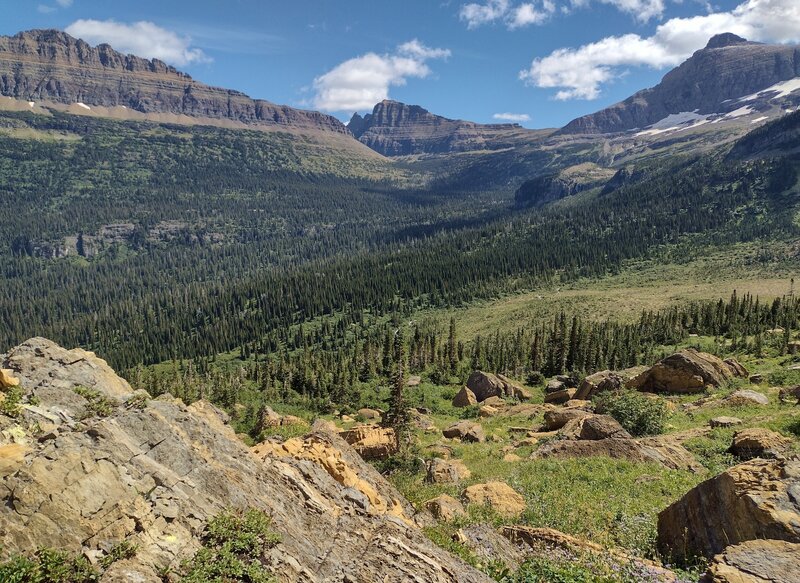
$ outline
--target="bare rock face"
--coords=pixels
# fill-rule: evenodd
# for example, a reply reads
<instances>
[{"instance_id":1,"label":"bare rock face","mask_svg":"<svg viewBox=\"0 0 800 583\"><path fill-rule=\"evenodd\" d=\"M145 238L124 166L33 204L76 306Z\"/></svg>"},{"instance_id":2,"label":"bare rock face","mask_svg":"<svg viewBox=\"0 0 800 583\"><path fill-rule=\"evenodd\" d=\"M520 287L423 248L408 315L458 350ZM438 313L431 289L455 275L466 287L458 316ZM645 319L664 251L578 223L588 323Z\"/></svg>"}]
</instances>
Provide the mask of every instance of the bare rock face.
<instances>
[{"instance_id":1,"label":"bare rock face","mask_svg":"<svg viewBox=\"0 0 800 583\"><path fill-rule=\"evenodd\" d=\"M443 494L424 503L424 507L438 520L446 522L450 522L457 518L465 517L467 514L460 502L447 494Z\"/></svg>"},{"instance_id":2,"label":"bare rock face","mask_svg":"<svg viewBox=\"0 0 800 583\"><path fill-rule=\"evenodd\" d=\"M734 372L725 362L713 355L691 349L685 349L669 356L627 382L628 388L652 392L687 393L696 393L701 392L708 386L718 387L727 380L733 378Z\"/></svg>"},{"instance_id":3,"label":"bare rock face","mask_svg":"<svg viewBox=\"0 0 800 583\"><path fill-rule=\"evenodd\" d=\"M647 462L660 464L670 469L680 469L697 472L701 471L701 467L690 453L679 444L667 444L663 442L646 439L641 440L620 438L609 438L594 440L559 439L548 442L537 449L533 454L533 459L569 459L589 457L605 457L642 463Z\"/></svg>"},{"instance_id":4,"label":"bare rock face","mask_svg":"<svg viewBox=\"0 0 800 583\"><path fill-rule=\"evenodd\" d=\"M475 396L478 402L482 402L491 397L508 398L522 398L526 392L523 388L509 379L501 375L497 375L480 371L474 371L468 378L466 386Z\"/></svg>"},{"instance_id":5,"label":"bare rock face","mask_svg":"<svg viewBox=\"0 0 800 583\"><path fill-rule=\"evenodd\" d=\"M723 553L715 556L702 581L708 583L795 583L800 573L800 544L777 540L751 540L726 548Z\"/></svg>"},{"instance_id":6,"label":"bare rock face","mask_svg":"<svg viewBox=\"0 0 800 583\"><path fill-rule=\"evenodd\" d=\"M42 415L51 416L56 429L39 442L38 423L22 417L14 420L21 444L0 445L0 545L3 557L16 553L30 553L43 545L101 557L123 539L138 546L136 557L119 563L105 575L103 581L159 581L158 571L190 559L199 547L198 535L210 518L226 509L256 508L267 512L282 540L263 560L280 582L400 581L415 579L443 583L470 582L488 583L489 579L428 541L419 527L431 523L428 513L419 513L342 439L322 429L281 444L267 443L250 450L237 437L220 411L204 401L188 406L166 395L154 400L119 394L125 383L90 356L34 339L9 354L27 395L49 383L50 398L36 406ZM80 383L124 403L112 406L106 417L90 416L75 424L59 415L59 393L68 394ZM0 416L0 423L7 425L9 420ZM66 371L75 371L75 380Z\"/></svg>"},{"instance_id":7,"label":"bare rock face","mask_svg":"<svg viewBox=\"0 0 800 583\"><path fill-rule=\"evenodd\" d=\"M562 437L567 439L588 440L619 439L632 439L632 436L613 418L607 415L589 415L581 418L574 419L566 424L562 429L560 433Z\"/></svg>"},{"instance_id":8,"label":"bare rock face","mask_svg":"<svg viewBox=\"0 0 800 583\"><path fill-rule=\"evenodd\" d=\"M712 37L705 48L696 52L685 62L668 73L657 86L638 92L624 101L595 113L573 120L559 132L563 134L591 134L614 133L648 126L672 114L691 112L705 114L736 109L735 99L752 94L781 82L800 75L800 48L789 45L769 45L750 42L728 33Z\"/></svg>"},{"instance_id":9,"label":"bare rock face","mask_svg":"<svg viewBox=\"0 0 800 583\"><path fill-rule=\"evenodd\" d=\"M765 458L773 458L782 454L792 442L778 433L764 428L749 428L738 432L735 434L729 451L741 459L746 460L758 457Z\"/></svg>"},{"instance_id":10,"label":"bare rock face","mask_svg":"<svg viewBox=\"0 0 800 583\"><path fill-rule=\"evenodd\" d=\"M386 156L397 156L481 150L491 150L510 147L523 141L529 132L516 124L498 124L484 125L466 121L454 120L435 115L421 107L390 100L385 100L375 105L372 113L362 116L355 114L347 126L357 139L372 149Z\"/></svg>"},{"instance_id":11,"label":"bare rock face","mask_svg":"<svg viewBox=\"0 0 800 583\"><path fill-rule=\"evenodd\" d=\"M698 556L710 558L724 550L727 546L756 539L772 539L800 543L800 461L775 461L758 459L735 466L700 484L658 515L658 547L663 556L683 560Z\"/></svg>"},{"instance_id":12,"label":"bare rock face","mask_svg":"<svg viewBox=\"0 0 800 583\"><path fill-rule=\"evenodd\" d=\"M526 507L525 501L523 497L504 482L493 481L486 483L473 485L466 488L462 494L467 503L480 506L487 506L502 516L511 518L519 516L525 511Z\"/></svg>"},{"instance_id":13,"label":"bare rock face","mask_svg":"<svg viewBox=\"0 0 800 583\"><path fill-rule=\"evenodd\" d=\"M484 523L470 525L458 530L454 538L459 542L464 545L484 564L500 561L507 568L513 571L518 570L528 557L527 550L521 545L517 545L491 526Z\"/></svg>"},{"instance_id":14,"label":"bare rock face","mask_svg":"<svg viewBox=\"0 0 800 583\"><path fill-rule=\"evenodd\" d=\"M577 389L571 388L566 388L552 392L547 392L543 401L548 404L562 405L575 398L576 396Z\"/></svg>"},{"instance_id":15,"label":"bare rock face","mask_svg":"<svg viewBox=\"0 0 800 583\"><path fill-rule=\"evenodd\" d=\"M149 60L119 53L106 44L94 47L61 31L53 30L32 30L9 37L0 36L0 95L28 101L68 104L82 103L89 106L124 107L138 112L183 115L200 118L225 119L257 126L279 126L349 133L343 124L331 116L316 112L304 111L251 98L240 92L207 86L158 60Z\"/></svg>"},{"instance_id":16,"label":"bare rock face","mask_svg":"<svg viewBox=\"0 0 800 583\"><path fill-rule=\"evenodd\" d=\"M582 409L553 409L545 412L544 417L544 426L547 431L553 431L561 429L569 422L576 419L581 419L592 414Z\"/></svg>"},{"instance_id":17,"label":"bare rock face","mask_svg":"<svg viewBox=\"0 0 800 583\"><path fill-rule=\"evenodd\" d=\"M357 451L361 457L367 460L384 459L392 455L397 452L397 442L395 433L392 428L385 428L372 425L356 426L349 430L340 433L341 437Z\"/></svg>"}]
</instances>

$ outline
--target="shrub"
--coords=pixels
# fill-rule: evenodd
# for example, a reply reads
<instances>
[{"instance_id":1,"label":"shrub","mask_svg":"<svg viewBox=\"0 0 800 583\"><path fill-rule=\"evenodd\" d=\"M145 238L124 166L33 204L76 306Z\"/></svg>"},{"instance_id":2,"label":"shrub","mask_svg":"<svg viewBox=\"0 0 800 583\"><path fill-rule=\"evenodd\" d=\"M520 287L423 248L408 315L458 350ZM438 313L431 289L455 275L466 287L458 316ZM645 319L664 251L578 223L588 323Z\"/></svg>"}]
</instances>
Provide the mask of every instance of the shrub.
<instances>
[{"instance_id":1,"label":"shrub","mask_svg":"<svg viewBox=\"0 0 800 583\"><path fill-rule=\"evenodd\" d=\"M89 563L84 557L57 550L42 548L31 558L24 557L19 555L13 557L5 563L0 563L0 581L7 583L87 583L99 581L100 575Z\"/></svg>"},{"instance_id":2,"label":"shrub","mask_svg":"<svg viewBox=\"0 0 800 583\"><path fill-rule=\"evenodd\" d=\"M281 539L270 529L271 519L262 511L252 509L243 513L237 512L223 512L208 522L202 538L202 547L191 560L183 563L181 583L270 583L274 580L261 562L265 550L274 547Z\"/></svg>"},{"instance_id":3,"label":"shrub","mask_svg":"<svg viewBox=\"0 0 800 583\"><path fill-rule=\"evenodd\" d=\"M12 387L3 393L4 399L0 403L0 413L4 414L10 417L16 417L19 415L21 408L21 403L23 395L21 388L17 387Z\"/></svg>"},{"instance_id":4,"label":"shrub","mask_svg":"<svg viewBox=\"0 0 800 583\"><path fill-rule=\"evenodd\" d=\"M599 396L595 401L597 409L611 416L623 426L633 436L657 435L663 433L668 415L666 404L663 399L649 397L635 391L623 391L625 392L606 393Z\"/></svg>"},{"instance_id":5,"label":"shrub","mask_svg":"<svg viewBox=\"0 0 800 583\"><path fill-rule=\"evenodd\" d=\"M102 417L108 416L113 412L114 406L114 402L107 398L103 394L96 390L80 386L74 388L74 392L86 399L87 401L85 417L97 416Z\"/></svg>"}]
</instances>

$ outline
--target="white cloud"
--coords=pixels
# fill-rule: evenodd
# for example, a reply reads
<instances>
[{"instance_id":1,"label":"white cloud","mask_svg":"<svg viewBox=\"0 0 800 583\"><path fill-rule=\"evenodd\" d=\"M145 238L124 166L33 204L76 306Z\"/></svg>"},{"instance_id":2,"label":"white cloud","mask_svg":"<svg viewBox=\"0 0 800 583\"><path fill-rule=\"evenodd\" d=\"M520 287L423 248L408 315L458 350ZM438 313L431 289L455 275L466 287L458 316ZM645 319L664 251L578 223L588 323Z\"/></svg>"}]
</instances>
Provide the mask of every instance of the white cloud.
<instances>
[{"instance_id":1,"label":"white cloud","mask_svg":"<svg viewBox=\"0 0 800 583\"><path fill-rule=\"evenodd\" d=\"M443 59L449 57L451 53L448 49L430 48L415 39L399 46L393 54L382 54L370 53L345 61L323 75L315 79L313 84L315 92L313 106L317 109L328 111L361 111L372 108L376 103L388 98L390 86L403 86L409 78L425 78L432 72L425 62L432 59Z\"/></svg>"},{"instance_id":2,"label":"white cloud","mask_svg":"<svg viewBox=\"0 0 800 583\"><path fill-rule=\"evenodd\" d=\"M160 27L150 22L142 21L129 24L114 21L78 20L65 29L67 33L94 45L104 43L110 44L115 50L147 58L155 58L178 66L206 62L210 60L201 49L191 47L191 39Z\"/></svg>"},{"instance_id":3,"label":"white cloud","mask_svg":"<svg viewBox=\"0 0 800 583\"><path fill-rule=\"evenodd\" d=\"M459 14L460 19L467 23L468 29L474 29L486 24L497 22L503 22L507 28L511 30L531 25L544 23L556 12L557 8L554 0L538 0L534 2L513 3L509 0L486 0L482 3L471 3L462 5ZM663 14L665 7L665 0L571 0L568 5L562 5L562 12L569 13L572 9L588 7L592 2L598 2L616 7L620 11L633 15L638 21L646 22L653 18L660 18Z\"/></svg>"},{"instance_id":4,"label":"white cloud","mask_svg":"<svg viewBox=\"0 0 800 583\"><path fill-rule=\"evenodd\" d=\"M507 113L496 113L492 115L493 119L500 121L515 122L519 123L524 122L528 122L532 118L527 114L511 113L505 112Z\"/></svg>"},{"instance_id":5,"label":"white cloud","mask_svg":"<svg viewBox=\"0 0 800 583\"><path fill-rule=\"evenodd\" d=\"M73 0L56 0L56 4L64 8L70 7L73 3Z\"/></svg>"},{"instance_id":6,"label":"white cloud","mask_svg":"<svg viewBox=\"0 0 800 583\"><path fill-rule=\"evenodd\" d=\"M555 99L595 99L600 95L601 86L621 76L627 67L647 67L658 69L677 65L706 44L711 36L729 31L750 40L782 43L800 40L800 3L796 0L747 0L730 11L684 18L674 18L658 26L654 34L648 37L631 34L610 37L576 48L561 48L544 57L534 59L530 67L520 73L520 78L528 84L538 87L558 89Z\"/></svg>"},{"instance_id":7,"label":"white cloud","mask_svg":"<svg viewBox=\"0 0 800 583\"><path fill-rule=\"evenodd\" d=\"M58 8L52 6L41 4L37 6L37 11L40 13L44 14L48 14L56 11L57 9Z\"/></svg>"}]
</instances>

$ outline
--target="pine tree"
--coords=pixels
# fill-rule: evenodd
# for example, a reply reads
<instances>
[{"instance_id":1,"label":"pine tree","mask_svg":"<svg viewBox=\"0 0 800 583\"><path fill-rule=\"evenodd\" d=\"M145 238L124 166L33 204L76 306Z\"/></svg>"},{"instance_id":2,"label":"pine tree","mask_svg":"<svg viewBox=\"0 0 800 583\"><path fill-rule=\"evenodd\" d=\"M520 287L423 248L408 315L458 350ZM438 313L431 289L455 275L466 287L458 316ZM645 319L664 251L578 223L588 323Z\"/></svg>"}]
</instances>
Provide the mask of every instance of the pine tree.
<instances>
[{"instance_id":1,"label":"pine tree","mask_svg":"<svg viewBox=\"0 0 800 583\"><path fill-rule=\"evenodd\" d=\"M392 384L387 413L384 418L384 425L394 428L398 451L402 453L410 441L410 418L404 392L406 384L404 342L402 331L398 329L394 333L393 352L394 368L392 376Z\"/></svg>"}]
</instances>

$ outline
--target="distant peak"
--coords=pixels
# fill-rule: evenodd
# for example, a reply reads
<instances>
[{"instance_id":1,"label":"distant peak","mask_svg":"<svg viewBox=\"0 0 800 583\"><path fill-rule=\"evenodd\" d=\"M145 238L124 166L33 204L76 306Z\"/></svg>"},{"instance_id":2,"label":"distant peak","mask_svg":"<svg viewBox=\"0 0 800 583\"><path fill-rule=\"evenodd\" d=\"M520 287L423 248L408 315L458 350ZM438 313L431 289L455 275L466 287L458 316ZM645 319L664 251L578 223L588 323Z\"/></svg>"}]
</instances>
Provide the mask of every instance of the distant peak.
<instances>
[{"instance_id":1,"label":"distant peak","mask_svg":"<svg viewBox=\"0 0 800 583\"><path fill-rule=\"evenodd\" d=\"M708 49L723 48L723 47L747 44L753 44L745 39L733 33L728 32L715 35L709 41L706 47Z\"/></svg>"}]
</instances>

